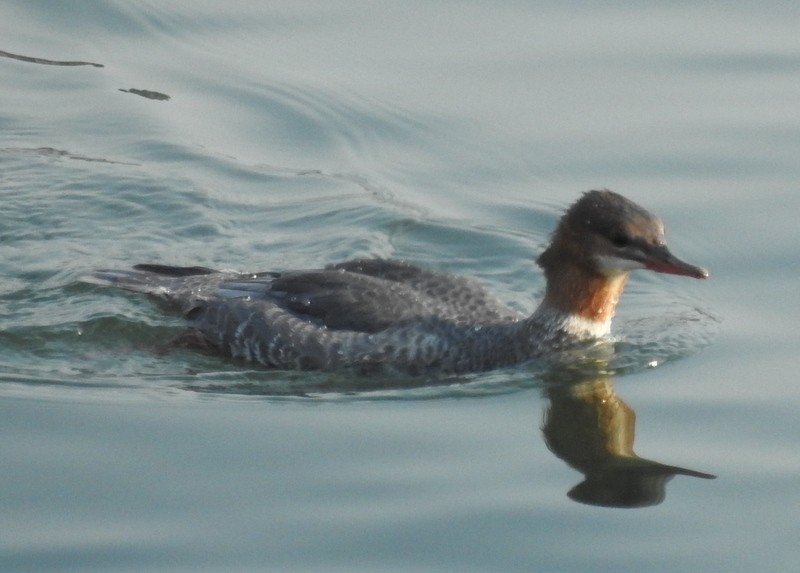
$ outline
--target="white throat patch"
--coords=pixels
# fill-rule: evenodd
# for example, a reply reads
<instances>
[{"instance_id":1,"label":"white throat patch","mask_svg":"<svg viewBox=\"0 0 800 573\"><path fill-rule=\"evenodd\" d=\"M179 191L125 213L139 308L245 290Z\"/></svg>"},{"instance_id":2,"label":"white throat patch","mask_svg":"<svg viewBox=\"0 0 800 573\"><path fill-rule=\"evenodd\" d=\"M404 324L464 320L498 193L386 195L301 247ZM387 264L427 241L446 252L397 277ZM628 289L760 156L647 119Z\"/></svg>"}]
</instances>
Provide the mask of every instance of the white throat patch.
<instances>
[{"instance_id":1,"label":"white throat patch","mask_svg":"<svg viewBox=\"0 0 800 573\"><path fill-rule=\"evenodd\" d=\"M628 272L633 270L645 268L644 264L640 262L608 255L598 255L594 257L602 272L612 274L623 272Z\"/></svg>"}]
</instances>

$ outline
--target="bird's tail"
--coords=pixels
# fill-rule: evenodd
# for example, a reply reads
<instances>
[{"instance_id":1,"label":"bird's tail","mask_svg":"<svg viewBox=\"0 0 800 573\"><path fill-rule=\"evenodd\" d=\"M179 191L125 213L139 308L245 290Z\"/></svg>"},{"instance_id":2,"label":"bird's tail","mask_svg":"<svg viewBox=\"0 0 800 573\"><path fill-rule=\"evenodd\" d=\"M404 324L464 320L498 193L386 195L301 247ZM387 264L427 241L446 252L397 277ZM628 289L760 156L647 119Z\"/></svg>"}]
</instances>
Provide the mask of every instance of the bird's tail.
<instances>
[{"instance_id":1,"label":"bird's tail","mask_svg":"<svg viewBox=\"0 0 800 573\"><path fill-rule=\"evenodd\" d=\"M142 264L135 266L129 270L104 269L96 270L92 274L82 278L83 282L104 286L110 286L135 292L147 294L166 301L174 300L175 295L182 294L193 281L190 277L196 277L213 274L218 271L204 267L178 267L162 265Z\"/></svg>"}]
</instances>

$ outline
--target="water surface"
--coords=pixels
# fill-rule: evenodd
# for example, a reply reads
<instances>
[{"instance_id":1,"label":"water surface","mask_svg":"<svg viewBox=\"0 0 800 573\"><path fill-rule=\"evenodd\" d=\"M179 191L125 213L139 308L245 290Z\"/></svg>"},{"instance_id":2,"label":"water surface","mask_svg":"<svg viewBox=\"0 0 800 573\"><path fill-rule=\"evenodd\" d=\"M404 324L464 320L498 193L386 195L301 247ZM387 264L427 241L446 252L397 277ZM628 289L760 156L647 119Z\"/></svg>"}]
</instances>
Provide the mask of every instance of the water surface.
<instances>
[{"instance_id":1,"label":"water surface","mask_svg":"<svg viewBox=\"0 0 800 573\"><path fill-rule=\"evenodd\" d=\"M0 563L4 570L269 571L677 571L792 570L796 559L798 488L796 350L797 235L800 68L796 10L777 3L721 6L656 3L591 7L560 3L315 3L105 2L5 2L0 10L0 200L0 450L4 468L0 475ZM258 370L204 354L162 351L183 325L144 299L79 282L93 268L152 262L250 270L309 268L355 256L395 257L476 277L520 310L533 310L544 288L534 261L563 209L584 189L612 187L662 216L675 254L711 269L711 281L635 273L626 291L615 322L616 356L610 364L576 362L556 370L537 366L453 379L410 383ZM596 468L631 468L604 483ZM717 475L708 481L665 465ZM587 450L600 465L586 468ZM627 478L623 496L610 494Z\"/></svg>"}]
</instances>

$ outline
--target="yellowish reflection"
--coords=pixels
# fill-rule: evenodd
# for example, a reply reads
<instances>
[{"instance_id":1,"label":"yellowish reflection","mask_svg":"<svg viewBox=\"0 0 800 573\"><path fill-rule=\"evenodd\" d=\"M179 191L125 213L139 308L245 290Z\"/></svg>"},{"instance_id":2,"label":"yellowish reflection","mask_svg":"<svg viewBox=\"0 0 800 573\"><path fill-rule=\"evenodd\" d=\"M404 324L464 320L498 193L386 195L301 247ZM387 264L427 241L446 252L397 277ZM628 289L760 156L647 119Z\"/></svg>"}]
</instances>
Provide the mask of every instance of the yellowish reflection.
<instances>
[{"instance_id":1,"label":"yellowish reflection","mask_svg":"<svg viewBox=\"0 0 800 573\"><path fill-rule=\"evenodd\" d=\"M644 507L662 503L666 494L665 485L674 475L683 475L713 480L713 475L681 467L664 464L638 456L633 450L636 419L635 411L616 394L611 375L603 371L603 363L597 363L588 369L584 363L580 372L562 373L555 379L548 380L545 392L549 402L543 425L543 434L550 450L572 467L584 474L585 479L567 493L570 498L581 503L615 507Z\"/></svg>"}]
</instances>

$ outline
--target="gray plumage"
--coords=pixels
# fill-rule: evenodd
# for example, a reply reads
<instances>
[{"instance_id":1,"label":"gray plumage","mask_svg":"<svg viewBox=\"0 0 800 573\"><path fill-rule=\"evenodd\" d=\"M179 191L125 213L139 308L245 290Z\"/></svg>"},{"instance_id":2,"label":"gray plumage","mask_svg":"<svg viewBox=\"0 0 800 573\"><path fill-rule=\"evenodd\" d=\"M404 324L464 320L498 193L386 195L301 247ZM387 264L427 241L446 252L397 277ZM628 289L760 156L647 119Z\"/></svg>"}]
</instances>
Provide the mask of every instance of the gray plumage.
<instances>
[{"instance_id":1,"label":"gray plumage","mask_svg":"<svg viewBox=\"0 0 800 573\"><path fill-rule=\"evenodd\" d=\"M99 270L88 280L148 294L166 303L190 321L189 340L199 346L208 346L228 356L277 368L335 370L349 367L363 373L385 369L414 375L432 372L457 373L486 370L520 362L537 355L545 348L562 339L557 329L550 329L551 337L543 337L548 321L525 317L494 298L479 283L464 277L421 268L399 261L372 259L341 263L319 270L247 274L216 271L202 267L173 267L157 265L138 265L131 271ZM536 330L535 343L529 334Z\"/></svg>"}]
</instances>

